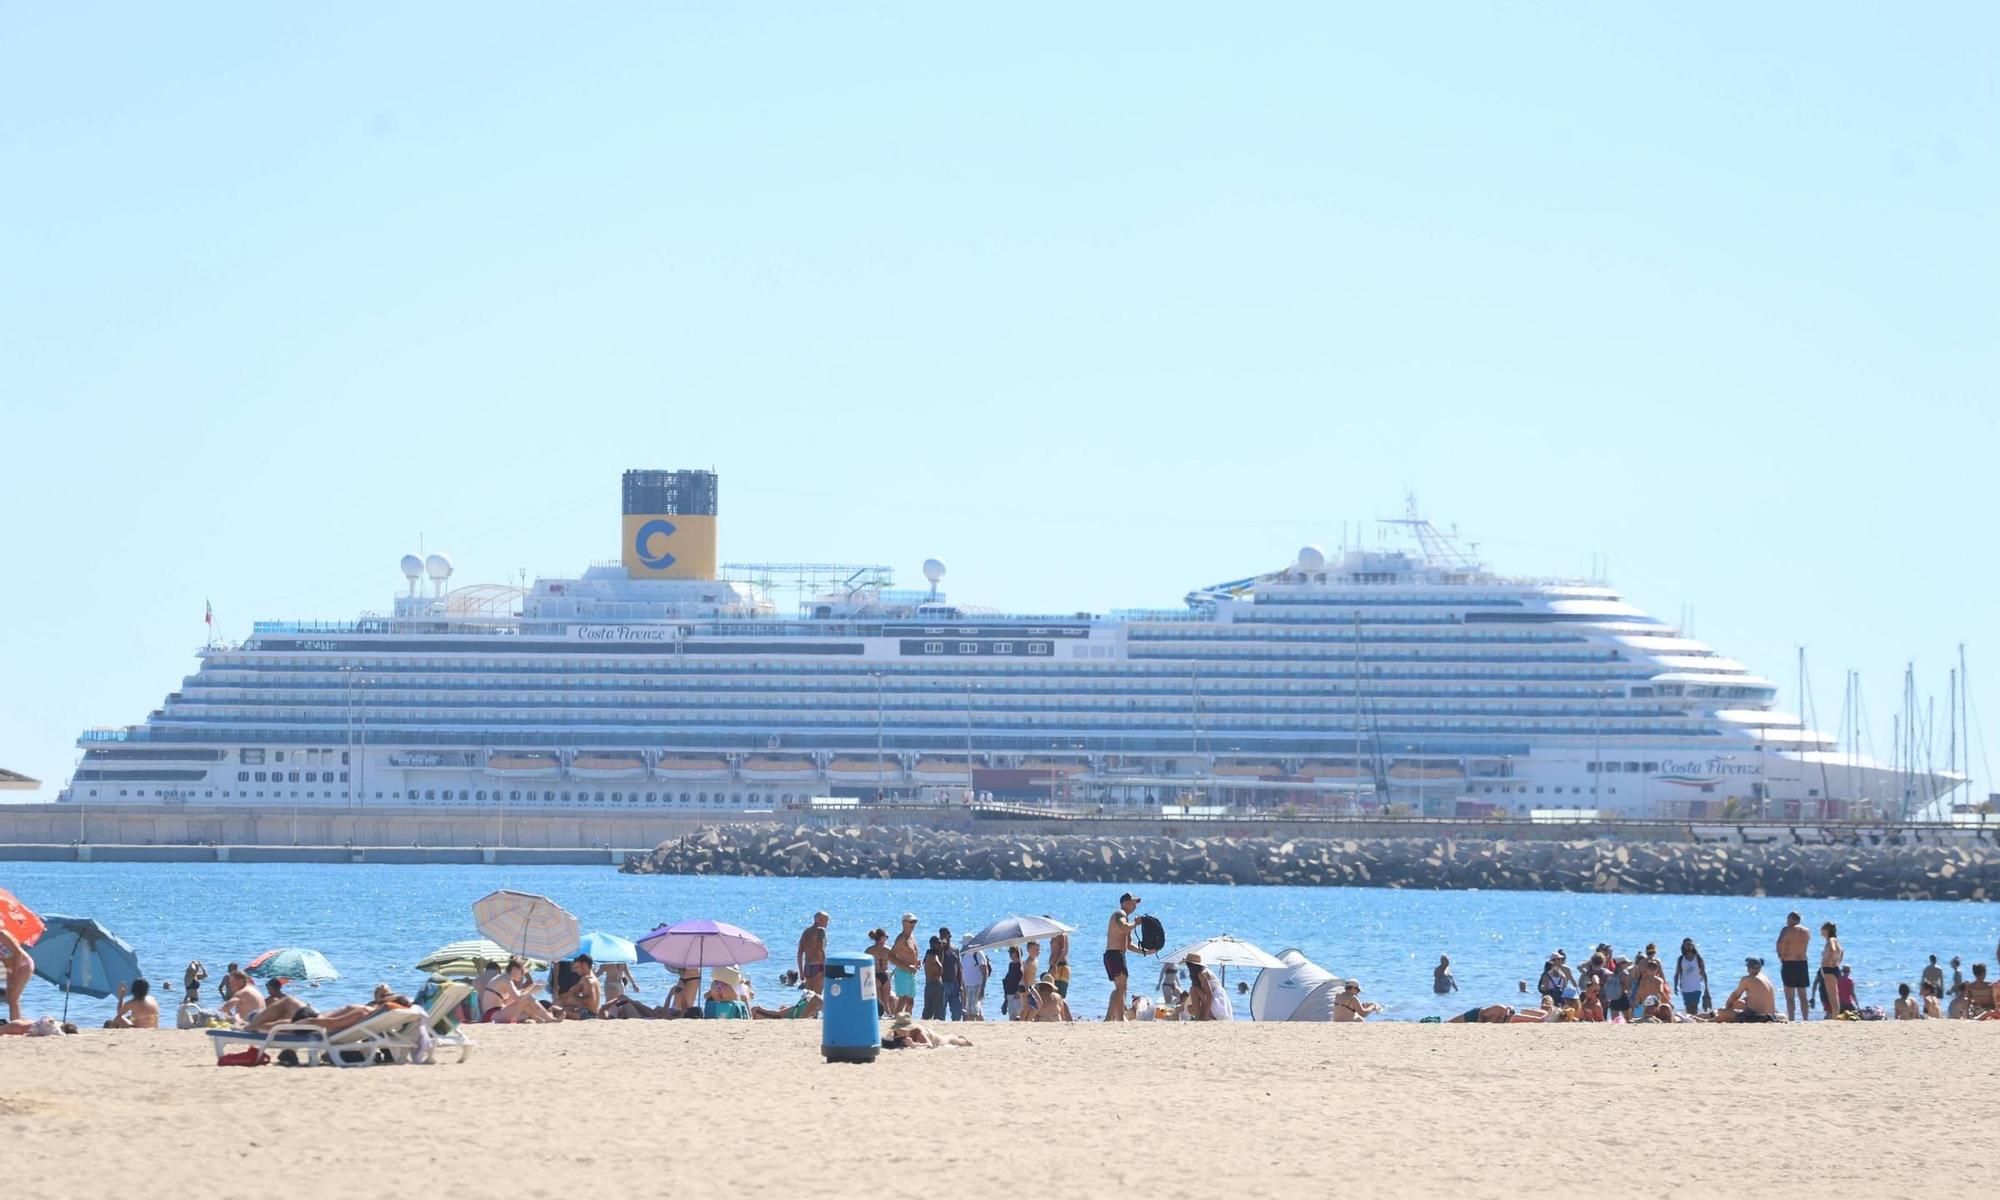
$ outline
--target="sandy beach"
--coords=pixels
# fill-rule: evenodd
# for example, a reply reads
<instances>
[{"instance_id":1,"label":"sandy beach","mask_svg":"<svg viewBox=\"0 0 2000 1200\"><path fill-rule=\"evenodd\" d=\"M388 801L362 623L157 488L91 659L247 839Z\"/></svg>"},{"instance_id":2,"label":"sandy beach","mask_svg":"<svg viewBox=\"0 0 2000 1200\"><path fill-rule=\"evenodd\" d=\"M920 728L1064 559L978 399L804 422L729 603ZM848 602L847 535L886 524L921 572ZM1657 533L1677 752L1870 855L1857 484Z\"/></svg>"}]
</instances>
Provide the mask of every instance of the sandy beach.
<instances>
[{"instance_id":1,"label":"sandy beach","mask_svg":"<svg viewBox=\"0 0 2000 1200\"><path fill-rule=\"evenodd\" d=\"M404 1195L428 1181L462 1188L487 1171L507 1194L549 1198L620 1180L639 1190L715 1194L702 1180L717 1170L746 1194L909 1196L1031 1194L1297 1195L1320 1187L1379 1196L1507 1196L1609 1170L1678 1195L1887 1195L1982 1178L1991 1152L1998 1024L1844 1023L1762 1028L1614 1027L964 1025L974 1049L886 1054L872 1067L821 1064L818 1023L620 1023L478 1029L472 1059L433 1067L218 1069L199 1034L91 1031L69 1039L7 1039L0 1047L0 1140L11 1191L39 1196L198 1195L202 1197Z\"/></svg>"}]
</instances>

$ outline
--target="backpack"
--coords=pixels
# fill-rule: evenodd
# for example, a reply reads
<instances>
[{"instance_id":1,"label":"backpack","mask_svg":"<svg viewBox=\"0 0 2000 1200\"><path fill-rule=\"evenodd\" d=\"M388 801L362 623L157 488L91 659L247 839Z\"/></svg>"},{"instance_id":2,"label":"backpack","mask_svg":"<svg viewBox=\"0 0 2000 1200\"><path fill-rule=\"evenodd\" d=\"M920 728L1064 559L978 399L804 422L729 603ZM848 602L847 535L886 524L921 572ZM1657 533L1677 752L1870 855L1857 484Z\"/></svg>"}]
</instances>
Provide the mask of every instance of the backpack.
<instances>
[{"instance_id":1,"label":"backpack","mask_svg":"<svg viewBox=\"0 0 2000 1200\"><path fill-rule=\"evenodd\" d=\"M1137 918L1135 941L1141 952L1147 954L1157 953L1165 946L1165 936L1163 924L1157 917L1150 915L1143 915Z\"/></svg>"}]
</instances>

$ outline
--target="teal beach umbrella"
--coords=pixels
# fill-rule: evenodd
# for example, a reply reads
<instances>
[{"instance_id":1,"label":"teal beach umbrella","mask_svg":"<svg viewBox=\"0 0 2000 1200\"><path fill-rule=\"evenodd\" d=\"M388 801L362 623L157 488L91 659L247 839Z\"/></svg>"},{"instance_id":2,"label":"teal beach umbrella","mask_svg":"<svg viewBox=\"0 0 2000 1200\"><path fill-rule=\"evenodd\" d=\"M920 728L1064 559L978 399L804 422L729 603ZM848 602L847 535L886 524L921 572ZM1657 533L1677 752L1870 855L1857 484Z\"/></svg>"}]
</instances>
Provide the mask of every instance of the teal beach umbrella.
<instances>
[{"instance_id":1,"label":"teal beach umbrella","mask_svg":"<svg viewBox=\"0 0 2000 1200\"><path fill-rule=\"evenodd\" d=\"M579 940L577 954L587 956L596 964L617 963L635 965L640 961L635 943L627 939L603 932L592 932L583 935Z\"/></svg>"},{"instance_id":2,"label":"teal beach umbrella","mask_svg":"<svg viewBox=\"0 0 2000 1200\"><path fill-rule=\"evenodd\" d=\"M336 980L341 976L319 951L302 948L281 948L267 951L251 961L245 969L249 976L265 979L279 978L312 984Z\"/></svg>"},{"instance_id":3,"label":"teal beach umbrella","mask_svg":"<svg viewBox=\"0 0 2000 1200\"><path fill-rule=\"evenodd\" d=\"M93 919L48 913L43 918L46 929L34 947L35 974L60 988L65 993L64 1016L66 1020L69 994L75 993L101 999L111 996L120 986L128 986L141 975L136 951Z\"/></svg>"}]
</instances>

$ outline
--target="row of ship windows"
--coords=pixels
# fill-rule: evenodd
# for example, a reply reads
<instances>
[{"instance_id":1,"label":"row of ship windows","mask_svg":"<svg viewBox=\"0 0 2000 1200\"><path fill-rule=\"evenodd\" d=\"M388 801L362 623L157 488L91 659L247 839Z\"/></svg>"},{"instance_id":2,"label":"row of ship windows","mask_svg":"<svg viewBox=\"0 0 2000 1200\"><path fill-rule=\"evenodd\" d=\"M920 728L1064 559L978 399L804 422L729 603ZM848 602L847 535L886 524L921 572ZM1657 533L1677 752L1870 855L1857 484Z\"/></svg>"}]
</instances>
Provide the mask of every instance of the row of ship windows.
<instances>
[{"instance_id":1,"label":"row of ship windows","mask_svg":"<svg viewBox=\"0 0 2000 1200\"><path fill-rule=\"evenodd\" d=\"M237 656L207 660L204 671L268 672L273 671L319 671L338 681L337 671L352 665L367 673L424 670L458 673L477 671L521 673L689 673L685 660L671 655L641 659L443 659L423 657L366 659L312 658L274 654L269 657ZM697 660L696 673L758 673L796 671L866 677L871 672L933 675L941 668L932 660L883 659L863 660L793 659L761 659L735 666ZM1432 658L1457 649L1495 649L1492 638L1384 638L1379 648L1395 650L1393 654L1368 653L1372 643L1364 641L1359 652L1352 642L1326 641L1324 654L1304 655L1301 647L1283 647L1285 654L1344 662L1399 661L1414 657ZM1484 654L1465 661L1516 662L1589 660L1615 656L1615 651L1591 648L1578 638L1535 639L1527 651L1511 654ZM1122 679L1138 672L1131 668L1110 668L1063 662L980 658L978 674L1045 674L1053 670L1074 676L1101 673ZM1569 653L1548 653L1553 642L1577 646ZM1678 653L1691 657L1712 657L1712 651L1687 650ZM1146 657L1157 660L1162 646L1147 645ZM1426 644L1440 647L1438 653L1424 653Z\"/></svg>"},{"instance_id":2,"label":"row of ship windows","mask_svg":"<svg viewBox=\"0 0 2000 1200\"><path fill-rule=\"evenodd\" d=\"M1188 729L1207 733L1235 729L1319 729L1337 721L1339 727L1419 730L1563 733L1633 733L1707 730L1707 723L1697 718L1654 720L1617 712L1585 713L1516 714L1510 721L1490 719L1499 714L1481 713L1488 720L1443 716L1430 709L1404 713L1378 707L1362 714L1346 712L1296 716L1268 712L1240 714L1203 709L1197 719L1162 720L1175 714L1090 714L986 720L977 732L981 738L1026 729L1094 730L1112 732ZM371 713L365 732L396 726L483 725L516 727L667 726L692 729L737 728L770 732L769 721L751 723L755 714L650 712L626 707L609 707L601 713L576 716L539 709L525 713L486 708L455 712L448 721L432 710L399 710ZM204 727L224 721L270 725L342 726L342 713L298 709L274 709L263 713L231 712L202 715L179 712L160 718ZM932 721L851 721L812 710L794 714L783 723L787 730L872 732L896 726L952 730L954 725L949 712Z\"/></svg>"},{"instance_id":3,"label":"row of ship windows","mask_svg":"<svg viewBox=\"0 0 2000 1200\"><path fill-rule=\"evenodd\" d=\"M377 714L409 710L433 710L448 714L469 709L518 709L595 711L644 709L653 712L838 713L966 720L968 714L987 719L1070 712L1123 716L1131 713L1173 715L1196 709L1205 714L1312 713L1352 713L1359 706L1383 713L1516 713L1546 715L1678 716L1685 710L1682 705L1657 702L1649 697L1634 701L1619 693L1588 695L1539 694L1518 689L1491 695L1448 693L1427 696L1402 693L1381 696L1273 694L1249 697L1241 693L1134 697L1077 697L1064 695L997 703L982 695L976 703L960 697L930 695L915 703L845 702L736 696L583 695L563 692L519 693L475 693L461 698L442 693L382 695L364 710L348 708L332 697L269 692L216 696L185 693L170 700L169 707L184 715L253 711L274 707L317 712L342 719L353 713Z\"/></svg>"},{"instance_id":4,"label":"row of ship windows","mask_svg":"<svg viewBox=\"0 0 2000 1200\"><path fill-rule=\"evenodd\" d=\"M678 793L638 792L543 791L538 801L534 791L511 790L505 798L508 803L575 803L786 804L811 798L808 794L781 793ZM447 803L497 803L503 799L499 791L463 789L412 789L408 791L374 792L373 800L420 800ZM211 789L202 791L202 799L340 799L349 797L348 792L282 791ZM186 800L195 798L192 792L156 789L156 797ZM119 798L142 799L148 796L147 789L117 789ZM92 798L101 798L100 789L90 788L87 794Z\"/></svg>"},{"instance_id":5,"label":"row of ship windows","mask_svg":"<svg viewBox=\"0 0 2000 1200\"><path fill-rule=\"evenodd\" d=\"M267 774L269 782L301 782L301 771L294 770L289 772L273 771L237 771L238 782L267 782ZM305 771L303 782L310 783L322 782L322 774L325 782L348 782L350 772L340 771L336 780L336 773L331 771L323 772Z\"/></svg>"}]
</instances>

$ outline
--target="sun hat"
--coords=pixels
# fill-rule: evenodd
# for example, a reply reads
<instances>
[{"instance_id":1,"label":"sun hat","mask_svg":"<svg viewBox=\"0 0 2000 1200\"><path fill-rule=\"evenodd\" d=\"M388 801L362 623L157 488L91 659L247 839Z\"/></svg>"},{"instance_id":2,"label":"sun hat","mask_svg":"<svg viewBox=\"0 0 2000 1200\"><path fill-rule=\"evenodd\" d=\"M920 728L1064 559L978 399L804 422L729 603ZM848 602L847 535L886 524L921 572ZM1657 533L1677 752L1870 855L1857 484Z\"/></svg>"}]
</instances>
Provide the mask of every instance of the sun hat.
<instances>
[{"instance_id":1,"label":"sun hat","mask_svg":"<svg viewBox=\"0 0 2000 1200\"><path fill-rule=\"evenodd\" d=\"M1199 952L1193 952L1186 955L1184 959L1185 963L1191 965L1203 965L1203 961Z\"/></svg>"}]
</instances>

